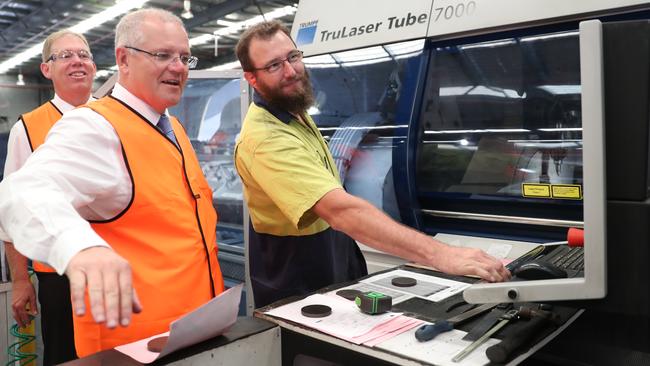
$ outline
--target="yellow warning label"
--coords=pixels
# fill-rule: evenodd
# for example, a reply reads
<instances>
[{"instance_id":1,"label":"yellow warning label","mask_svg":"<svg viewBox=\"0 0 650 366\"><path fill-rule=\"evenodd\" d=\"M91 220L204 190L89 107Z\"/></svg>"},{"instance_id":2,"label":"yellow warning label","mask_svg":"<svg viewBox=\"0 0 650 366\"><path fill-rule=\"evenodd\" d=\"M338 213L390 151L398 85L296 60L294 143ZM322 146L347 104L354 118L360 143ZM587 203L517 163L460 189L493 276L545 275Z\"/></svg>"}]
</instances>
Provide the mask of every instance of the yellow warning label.
<instances>
[{"instance_id":1,"label":"yellow warning label","mask_svg":"<svg viewBox=\"0 0 650 366\"><path fill-rule=\"evenodd\" d=\"M522 183L522 195L525 197L533 197L537 198L541 197L544 198L551 198L551 184L542 184Z\"/></svg>"},{"instance_id":2,"label":"yellow warning label","mask_svg":"<svg viewBox=\"0 0 650 366\"><path fill-rule=\"evenodd\" d=\"M552 197L560 199L582 199L582 190L580 185L552 185Z\"/></svg>"}]
</instances>

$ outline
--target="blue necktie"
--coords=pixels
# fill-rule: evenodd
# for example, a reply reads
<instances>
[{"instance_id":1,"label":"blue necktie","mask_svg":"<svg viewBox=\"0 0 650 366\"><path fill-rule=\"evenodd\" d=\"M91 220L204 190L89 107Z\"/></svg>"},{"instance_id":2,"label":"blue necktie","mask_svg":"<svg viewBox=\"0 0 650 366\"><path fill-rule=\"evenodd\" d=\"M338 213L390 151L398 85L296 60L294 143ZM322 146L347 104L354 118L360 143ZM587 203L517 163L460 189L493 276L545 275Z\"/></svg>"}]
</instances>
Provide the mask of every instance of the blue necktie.
<instances>
[{"instance_id":1,"label":"blue necktie","mask_svg":"<svg viewBox=\"0 0 650 366\"><path fill-rule=\"evenodd\" d=\"M158 122L156 127L162 132L178 147L178 143L175 136L169 120L169 119L166 114L162 114Z\"/></svg>"}]
</instances>

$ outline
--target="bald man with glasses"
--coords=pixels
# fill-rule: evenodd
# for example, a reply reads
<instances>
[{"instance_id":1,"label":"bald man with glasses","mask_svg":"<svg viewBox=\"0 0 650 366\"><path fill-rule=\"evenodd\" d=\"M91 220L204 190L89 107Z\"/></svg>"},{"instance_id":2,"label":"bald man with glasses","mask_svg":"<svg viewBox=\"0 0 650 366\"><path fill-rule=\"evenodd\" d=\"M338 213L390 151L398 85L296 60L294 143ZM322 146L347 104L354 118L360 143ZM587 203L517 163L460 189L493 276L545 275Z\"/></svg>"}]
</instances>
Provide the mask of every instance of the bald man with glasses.
<instances>
[{"instance_id":1,"label":"bald man with glasses","mask_svg":"<svg viewBox=\"0 0 650 366\"><path fill-rule=\"evenodd\" d=\"M12 238L17 249L28 257L44 261L69 277L74 317L75 345L80 357L167 331L171 322L223 292L224 286L217 258L216 233L216 212L212 204L212 192L202 172L188 137L179 121L169 115L167 108L179 103L191 67L196 66L197 59L191 55L188 37L181 20L170 12L159 9L142 9L123 16L116 28L115 45L118 80L110 95L68 113L53 127L46 141L28 160L24 167L0 184L0 234ZM87 290L88 302L83 299Z\"/></svg>"},{"instance_id":2,"label":"bald man with glasses","mask_svg":"<svg viewBox=\"0 0 650 366\"><path fill-rule=\"evenodd\" d=\"M47 133L63 114L91 100L91 91L96 69L88 43L84 36L68 30L61 30L48 36L43 43L41 73L53 82L54 98L30 112L23 114L10 131L4 174L5 178L18 170L37 147L43 143ZM73 333L72 312L69 283L66 276L59 276L50 266L34 261L33 268L39 281L38 301L40 305L41 321L41 332L43 344L43 365L59 364L76 358ZM25 327L38 312L35 291L28 273L28 259L15 250L12 243L7 242L5 246L12 277L12 314L18 326Z\"/></svg>"}]
</instances>

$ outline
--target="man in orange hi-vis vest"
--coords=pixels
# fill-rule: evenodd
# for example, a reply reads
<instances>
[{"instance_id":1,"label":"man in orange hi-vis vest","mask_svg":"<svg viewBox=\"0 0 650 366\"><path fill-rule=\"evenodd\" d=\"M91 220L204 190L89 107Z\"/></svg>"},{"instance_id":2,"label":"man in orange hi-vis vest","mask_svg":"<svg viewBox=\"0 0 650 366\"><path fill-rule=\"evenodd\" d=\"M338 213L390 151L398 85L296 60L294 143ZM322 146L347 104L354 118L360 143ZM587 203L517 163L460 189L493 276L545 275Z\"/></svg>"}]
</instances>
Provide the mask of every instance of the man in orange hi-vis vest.
<instances>
[{"instance_id":1,"label":"man in orange hi-vis vest","mask_svg":"<svg viewBox=\"0 0 650 366\"><path fill-rule=\"evenodd\" d=\"M4 172L5 177L18 170L33 151L43 143L50 128L61 118L62 114L88 102L91 97L91 91L96 69L88 43L83 35L67 30L61 30L48 36L43 45L41 70L44 76L52 81L55 94L54 98L28 113L23 114L10 132ZM70 301L70 290L67 277L58 275L50 266L34 261L33 267L38 279L38 299L41 311L41 329L43 344L43 365L59 364L76 358L73 335L72 308ZM5 243L6 250L12 276L12 308L13 316L19 326L24 327L30 323L30 316L38 313L35 291L27 271L27 259L15 250L12 243Z\"/></svg>"},{"instance_id":2,"label":"man in orange hi-vis vest","mask_svg":"<svg viewBox=\"0 0 650 366\"><path fill-rule=\"evenodd\" d=\"M187 33L181 20L170 12L159 9L143 9L125 15L116 26L115 45L118 80L110 95L66 113L52 128L45 142L30 157L22 168L0 183L0 239L11 238L16 248L27 257L47 263L69 278L74 316L75 346L80 357L167 331L171 322L206 302L223 291L223 281L217 259L216 230L217 215L212 204L212 192L202 172L189 139L180 123L168 114L167 108L179 103L190 69L196 66L197 59L191 55Z\"/></svg>"}]
</instances>

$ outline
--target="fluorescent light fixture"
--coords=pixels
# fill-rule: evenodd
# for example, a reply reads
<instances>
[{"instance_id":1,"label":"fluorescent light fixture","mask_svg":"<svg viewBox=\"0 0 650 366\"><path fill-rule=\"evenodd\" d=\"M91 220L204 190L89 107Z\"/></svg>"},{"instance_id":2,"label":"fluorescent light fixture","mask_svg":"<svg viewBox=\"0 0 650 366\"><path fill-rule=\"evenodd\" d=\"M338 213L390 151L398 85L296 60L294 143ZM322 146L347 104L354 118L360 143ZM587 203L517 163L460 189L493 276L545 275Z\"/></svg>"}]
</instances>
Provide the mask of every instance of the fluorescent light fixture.
<instances>
[{"instance_id":1,"label":"fluorescent light fixture","mask_svg":"<svg viewBox=\"0 0 650 366\"><path fill-rule=\"evenodd\" d=\"M191 1L189 0L184 0L183 2L183 6L184 10L181 15L182 18L187 19L193 18L194 16L191 11Z\"/></svg>"},{"instance_id":2,"label":"fluorescent light fixture","mask_svg":"<svg viewBox=\"0 0 650 366\"><path fill-rule=\"evenodd\" d=\"M237 22L230 21L222 19L218 19L216 22L217 25L225 27L235 27L237 26Z\"/></svg>"},{"instance_id":3,"label":"fluorescent light fixture","mask_svg":"<svg viewBox=\"0 0 650 366\"><path fill-rule=\"evenodd\" d=\"M530 132L530 130L526 129L485 129L485 132L494 133L511 133Z\"/></svg>"},{"instance_id":4,"label":"fluorescent light fixture","mask_svg":"<svg viewBox=\"0 0 650 366\"><path fill-rule=\"evenodd\" d=\"M578 131L582 131L582 128L540 128L537 130L547 132L563 132Z\"/></svg>"},{"instance_id":5,"label":"fluorescent light fixture","mask_svg":"<svg viewBox=\"0 0 650 366\"><path fill-rule=\"evenodd\" d=\"M102 78L107 77L115 73L118 69L119 68L115 65L108 69L104 69L96 72L96 78Z\"/></svg>"},{"instance_id":6,"label":"fluorescent light fixture","mask_svg":"<svg viewBox=\"0 0 650 366\"><path fill-rule=\"evenodd\" d=\"M121 2L99 13L98 13L70 28L71 31L79 33L84 33L91 29L95 28L108 21L116 18L128 12L133 9L142 7L148 0L131 0Z\"/></svg>"},{"instance_id":7,"label":"fluorescent light fixture","mask_svg":"<svg viewBox=\"0 0 650 366\"><path fill-rule=\"evenodd\" d=\"M95 28L108 21L116 18L126 13L135 8L139 8L149 0L131 0L129 1L122 1L110 7L105 10L90 17L70 28L71 31L82 34L91 29ZM43 42L41 42L16 55L11 58L0 63L0 74L4 73L13 68L40 54L42 50Z\"/></svg>"},{"instance_id":8,"label":"fluorescent light fixture","mask_svg":"<svg viewBox=\"0 0 650 366\"><path fill-rule=\"evenodd\" d=\"M563 146L572 146L570 147L578 146L578 147L582 145L582 140L576 139L546 139L534 140L524 139L526 140L509 139L508 142L511 143L528 143L532 144L539 143L556 143L563 144Z\"/></svg>"},{"instance_id":9,"label":"fluorescent light fixture","mask_svg":"<svg viewBox=\"0 0 650 366\"><path fill-rule=\"evenodd\" d=\"M344 66L349 67L354 66L369 65L378 63L391 61L391 57L383 57L385 58L370 59L368 60L350 61L342 63Z\"/></svg>"},{"instance_id":10,"label":"fluorescent light fixture","mask_svg":"<svg viewBox=\"0 0 650 366\"><path fill-rule=\"evenodd\" d=\"M391 125L387 126L357 126L335 127L319 127L318 129L322 131L348 130L376 130L389 129L406 128L409 126L407 125Z\"/></svg>"},{"instance_id":11,"label":"fluorescent light fixture","mask_svg":"<svg viewBox=\"0 0 650 366\"><path fill-rule=\"evenodd\" d=\"M303 62L307 65L318 64L336 64L336 60L329 54L323 54L325 55L313 56L312 56L305 58Z\"/></svg>"},{"instance_id":12,"label":"fluorescent light fixture","mask_svg":"<svg viewBox=\"0 0 650 366\"><path fill-rule=\"evenodd\" d=\"M527 129L475 129L469 130L425 130L424 133L427 134L455 134L464 133L468 134L477 133L520 133L531 132Z\"/></svg>"},{"instance_id":13,"label":"fluorescent light fixture","mask_svg":"<svg viewBox=\"0 0 650 366\"><path fill-rule=\"evenodd\" d=\"M325 54L323 55L315 56L311 56L304 59L304 63L308 65L315 64L321 64L336 63L336 60L329 54Z\"/></svg>"},{"instance_id":14,"label":"fluorescent light fixture","mask_svg":"<svg viewBox=\"0 0 650 366\"><path fill-rule=\"evenodd\" d=\"M415 53L418 53L422 51L424 47L424 39L417 39L419 40L409 41L403 42L390 44L385 46L385 49L392 55L396 56Z\"/></svg>"},{"instance_id":15,"label":"fluorescent light fixture","mask_svg":"<svg viewBox=\"0 0 650 366\"><path fill-rule=\"evenodd\" d=\"M573 148L582 149L582 143L574 143L570 144L566 143L566 140L556 140L556 142L531 142L513 143L517 148L526 147L526 148L543 149L569 148L569 147ZM510 140L507 142L511 142Z\"/></svg>"},{"instance_id":16,"label":"fluorescent light fixture","mask_svg":"<svg viewBox=\"0 0 650 366\"><path fill-rule=\"evenodd\" d=\"M581 94L581 85L541 85L537 87L551 94L558 95Z\"/></svg>"},{"instance_id":17,"label":"fluorescent light fixture","mask_svg":"<svg viewBox=\"0 0 650 366\"><path fill-rule=\"evenodd\" d=\"M515 90L509 89L505 89L491 86L489 87L478 85L476 86L463 86L445 87L441 87L439 95L442 96L450 96L473 95L478 95L499 97L512 98L525 98L526 94L525 92L520 96Z\"/></svg>"},{"instance_id":18,"label":"fluorescent light fixture","mask_svg":"<svg viewBox=\"0 0 650 366\"><path fill-rule=\"evenodd\" d=\"M293 6L284 6L286 7L279 8L264 14L264 17L260 15L248 19L244 21L237 22L233 22L233 24L225 28L220 29L211 34L206 34L190 39L190 46L193 46L210 42L212 42L215 36L223 36L238 32L248 27L266 20L270 20L279 18L296 13L297 8Z\"/></svg>"},{"instance_id":19,"label":"fluorescent light fixture","mask_svg":"<svg viewBox=\"0 0 650 366\"><path fill-rule=\"evenodd\" d=\"M462 140L429 140L423 141L423 143L432 144L444 144L461 145L465 146L469 145L469 141L465 139L460 139Z\"/></svg>"},{"instance_id":20,"label":"fluorescent light fixture","mask_svg":"<svg viewBox=\"0 0 650 366\"><path fill-rule=\"evenodd\" d=\"M337 62L346 66L355 66L366 65L389 61L392 59L383 47L376 46L366 48L336 53L332 54L332 56Z\"/></svg>"},{"instance_id":21,"label":"fluorescent light fixture","mask_svg":"<svg viewBox=\"0 0 650 366\"><path fill-rule=\"evenodd\" d=\"M385 51L383 47L377 46L354 50L335 53L333 55L334 59L342 63L365 62L373 60L379 60L384 61L390 59L390 55Z\"/></svg>"},{"instance_id":22,"label":"fluorescent light fixture","mask_svg":"<svg viewBox=\"0 0 650 366\"><path fill-rule=\"evenodd\" d=\"M521 98L525 97L525 93L520 97L515 90L509 89L504 89L496 87L488 86L490 87L480 85L471 89L467 94L470 95L479 95L500 97L513 98Z\"/></svg>"},{"instance_id":23,"label":"fluorescent light fixture","mask_svg":"<svg viewBox=\"0 0 650 366\"><path fill-rule=\"evenodd\" d=\"M580 32L576 31L571 31L569 32L565 32L543 35L537 36L525 37L521 38L521 42L527 42L552 39L564 38L572 36L578 36Z\"/></svg>"},{"instance_id":24,"label":"fluorescent light fixture","mask_svg":"<svg viewBox=\"0 0 650 366\"><path fill-rule=\"evenodd\" d=\"M472 145L463 146L459 141L454 140L452 141L423 141L423 144L437 144L436 148L442 150L451 150L455 151L459 150L470 151L478 151L478 146Z\"/></svg>"},{"instance_id":25,"label":"fluorescent light fixture","mask_svg":"<svg viewBox=\"0 0 650 366\"><path fill-rule=\"evenodd\" d=\"M304 64L309 68L336 68L341 65L329 54L323 54L325 55L311 56L303 59Z\"/></svg>"},{"instance_id":26,"label":"fluorescent light fixture","mask_svg":"<svg viewBox=\"0 0 650 366\"><path fill-rule=\"evenodd\" d=\"M479 48L493 48L497 47L502 46L512 45L516 43L513 39L510 39L506 40L492 41L473 44L465 45L458 47L462 50L474 49Z\"/></svg>"},{"instance_id":27,"label":"fluorescent light fixture","mask_svg":"<svg viewBox=\"0 0 650 366\"><path fill-rule=\"evenodd\" d=\"M13 68L19 65L35 56L41 53L43 41L42 43L37 44L5 61L0 64L0 74L4 73Z\"/></svg>"},{"instance_id":28,"label":"fluorescent light fixture","mask_svg":"<svg viewBox=\"0 0 650 366\"><path fill-rule=\"evenodd\" d=\"M219 65L206 69L204 70L215 71L221 71L228 70L241 69L241 65L240 65L239 61L232 61L234 62L230 62Z\"/></svg>"},{"instance_id":29,"label":"fluorescent light fixture","mask_svg":"<svg viewBox=\"0 0 650 366\"><path fill-rule=\"evenodd\" d=\"M511 98L525 98L526 94L525 92L520 96L515 90L509 89L496 88L496 87L477 86L468 92L468 95L479 95L500 97Z\"/></svg>"}]
</instances>

